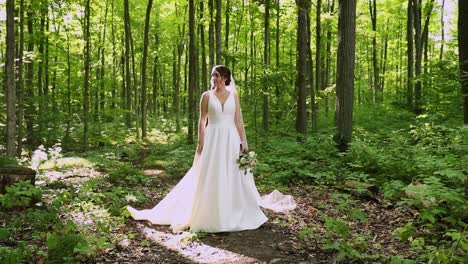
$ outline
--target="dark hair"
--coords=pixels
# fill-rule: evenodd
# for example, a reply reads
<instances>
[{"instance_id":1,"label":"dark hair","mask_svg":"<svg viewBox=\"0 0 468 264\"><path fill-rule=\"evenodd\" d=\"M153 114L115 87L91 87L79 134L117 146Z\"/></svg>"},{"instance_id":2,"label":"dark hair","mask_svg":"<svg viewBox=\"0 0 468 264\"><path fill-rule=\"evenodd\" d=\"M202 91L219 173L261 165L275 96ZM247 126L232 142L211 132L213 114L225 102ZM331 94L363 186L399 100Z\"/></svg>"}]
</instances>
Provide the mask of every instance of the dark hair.
<instances>
[{"instance_id":1,"label":"dark hair","mask_svg":"<svg viewBox=\"0 0 468 264\"><path fill-rule=\"evenodd\" d=\"M222 65L217 65L213 67L213 70L216 70L220 75L226 79L225 84L226 85L230 85L231 81L231 73L230 69L226 66Z\"/></svg>"}]
</instances>

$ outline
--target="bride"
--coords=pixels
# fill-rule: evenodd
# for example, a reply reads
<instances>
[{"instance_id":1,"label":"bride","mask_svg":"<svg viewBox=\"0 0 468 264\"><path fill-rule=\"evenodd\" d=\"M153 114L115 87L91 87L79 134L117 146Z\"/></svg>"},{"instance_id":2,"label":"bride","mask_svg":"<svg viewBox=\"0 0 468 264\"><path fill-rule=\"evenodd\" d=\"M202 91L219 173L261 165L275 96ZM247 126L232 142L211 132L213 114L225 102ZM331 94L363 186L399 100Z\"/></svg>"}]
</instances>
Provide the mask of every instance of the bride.
<instances>
[{"instance_id":1,"label":"bride","mask_svg":"<svg viewBox=\"0 0 468 264\"><path fill-rule=\"evenodd\" d=\"M163 225L170 225L174 232L181 231L188 229L195 232L224 232L256 229L266 222L267 218L259 206L278 211L290 210L296 206L290 195L283 196L278 192L274 192L268 196L260 197L254 181L252 173L241 172L237 163L240 153L249 151L240 108L240 102L230 70L225 65L218 65L212 68L211 79L212 89L203 93L200 102L200 116L198 126L198 142L195 158L191 168L176 186L170 191L168 195L153 208L139 211L129 206L128 209L134 219L139 220L147 220L154 224Z\"/></svg>"}]
</instances>

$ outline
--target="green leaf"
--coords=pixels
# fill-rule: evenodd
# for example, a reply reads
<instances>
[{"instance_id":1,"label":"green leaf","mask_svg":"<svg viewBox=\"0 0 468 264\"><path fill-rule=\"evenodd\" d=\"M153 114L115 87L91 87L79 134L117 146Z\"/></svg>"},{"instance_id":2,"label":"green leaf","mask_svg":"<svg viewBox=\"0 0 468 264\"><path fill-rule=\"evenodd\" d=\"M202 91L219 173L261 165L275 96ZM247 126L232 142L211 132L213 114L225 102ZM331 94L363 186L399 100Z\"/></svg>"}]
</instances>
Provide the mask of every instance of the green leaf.
<instances>
[{"instance_id":1,"label":"green leaf","mask_svg":"<svg viewBox=\"0 0 468 264\"><path fill-rule=\"evenodd\" d=\"M4 240L9 238L10 234L10 233L7 229L3 228L0 228L0 240Z\"/></svg>"}]
</instances>

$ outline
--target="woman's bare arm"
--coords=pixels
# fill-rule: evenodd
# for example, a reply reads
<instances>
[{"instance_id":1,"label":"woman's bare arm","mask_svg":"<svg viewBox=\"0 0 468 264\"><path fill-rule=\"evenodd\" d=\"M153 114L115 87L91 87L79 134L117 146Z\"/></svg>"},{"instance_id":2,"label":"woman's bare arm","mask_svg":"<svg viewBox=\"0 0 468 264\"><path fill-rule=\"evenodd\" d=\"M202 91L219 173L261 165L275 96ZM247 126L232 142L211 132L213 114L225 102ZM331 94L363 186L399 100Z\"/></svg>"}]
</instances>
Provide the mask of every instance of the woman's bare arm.
<instances>
[{"instance_id":1,"label":"woman's bare arm","mask_svg":"<svg viewBox=\"0 0 468 264\"><path fill-rule=\"evenodd\" d=\"M235 114L235 124L240 137L241 142L242 146L242 151L244 152L248 151L247 139L246 137L243 120L241 111L240 106L240 101L239 97L237 93L235 93L235 101L236 105Z\"/></svg>"},{"instance_id":2,"label":"woman's bare arm","mask_svg":"<svg viewBox=\"0 0 468 264\"><path fill-rule=\"evenodd\" d=\"M208 104L209 96L208 92L204 92L201 97L200 102L200 110L198 126L198 137L197 154L201 154L203 148L204 142L204 134L206 125L208 109Z\"/></svg>"}]
</instances>

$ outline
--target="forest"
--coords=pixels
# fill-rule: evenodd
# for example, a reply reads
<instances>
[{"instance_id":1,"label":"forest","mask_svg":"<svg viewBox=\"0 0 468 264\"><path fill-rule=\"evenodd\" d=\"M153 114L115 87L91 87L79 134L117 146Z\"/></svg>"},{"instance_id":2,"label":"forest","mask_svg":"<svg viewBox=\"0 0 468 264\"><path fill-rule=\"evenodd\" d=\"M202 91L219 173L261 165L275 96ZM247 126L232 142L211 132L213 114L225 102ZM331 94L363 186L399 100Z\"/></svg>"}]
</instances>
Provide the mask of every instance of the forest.
<instances>
[{"instance_id":1,"label":"forest","mask_svg":"<svg viewBox=\"0 0 468 264\"><path fill-rule=\"evenodd\" d=\"M0 129L0 263L393 263L468 263L468 0L159 0L0 0ZM150 208L163 198L191 168L197 144L200 101L203 92L210 90L211 68L216 65L225 65L230 68L237 87L249 148L257 154L258 164L253 169L256 185L261 195L277 190L294 197L298 207L287 214L264 210L269 220L257 230L225 233L186 232L174 233L167 227L133 220L126 206Z\"/></svg>"}]
</instances>

